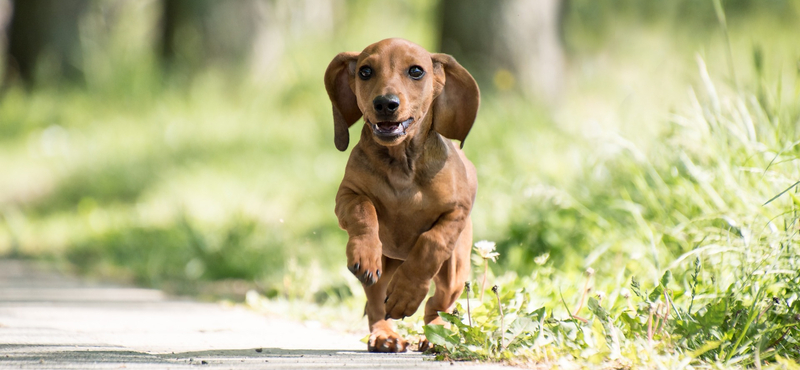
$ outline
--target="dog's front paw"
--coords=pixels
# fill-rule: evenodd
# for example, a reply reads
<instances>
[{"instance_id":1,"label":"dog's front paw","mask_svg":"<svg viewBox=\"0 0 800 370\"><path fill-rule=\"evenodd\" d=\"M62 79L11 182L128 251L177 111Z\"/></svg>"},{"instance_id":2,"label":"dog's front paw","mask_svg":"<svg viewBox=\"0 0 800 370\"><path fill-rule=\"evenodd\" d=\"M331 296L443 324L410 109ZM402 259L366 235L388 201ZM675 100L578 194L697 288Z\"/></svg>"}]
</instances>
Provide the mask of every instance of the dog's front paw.
<instances>
[{"instance_id":1,"label":"dog's front paw","mask_svg":"<svg viewBox=\"0 0 800 370\"><path fill-rule=\"evenodd\" d=\"M371 240L363 238L352 238L348 241L347 248L347 264L348 268L364 285L369 286L374 284L380 278L382 265L381 261L382 253L382 245L379 240Z\"/></svg>"},{"instance_id":2,"label":"dog's front paw","mask_svg":"<svg viewBox=\"0 0 800 370\"><path fill-rule=\"evenodd\" d=\"M386 318L401 319L414 314L429 291L430 280L424 279L418 279L409 275L402 264L392 278L387 289L385 305Z\"/></svg>"},{"instance_id":3,"label":"dog's front paw","mask_svg":"<svg viewBox=\"0 0 800 370\"><path fill-rule=\"evenodd\" d=\"M399 352L405 352L409 343L391 328L387 322L383 321L383 325L380 323L376 324L369 336L368 349L371 352L388 352L392 353Z\"/></svg>"}]
</instances>

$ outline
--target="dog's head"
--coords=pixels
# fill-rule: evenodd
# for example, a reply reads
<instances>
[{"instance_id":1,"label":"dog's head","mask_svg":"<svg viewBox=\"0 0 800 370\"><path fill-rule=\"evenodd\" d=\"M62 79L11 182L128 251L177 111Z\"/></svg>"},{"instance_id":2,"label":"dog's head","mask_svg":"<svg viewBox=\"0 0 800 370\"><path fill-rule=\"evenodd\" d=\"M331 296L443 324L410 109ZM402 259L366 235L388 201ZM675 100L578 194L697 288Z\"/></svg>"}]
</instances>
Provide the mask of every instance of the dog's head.
<instances>
[{"instance_id":1,"label":"dog's head","mask_svg":"<svg viewBox=\"0 0 800 370\"><path fill-rule=\"evenodd\" d=\"M475 120L480 100L478 86L470 74L450 55L429 53L424 48L403 39L385 39L369 46L360 53L346 52L338 54L330 63L325 74L325 86L333 107L335 145L341 152L347 149L349 142L349 127L363 116L377 143L386 146L398 145L421 131L423 122L432 122L434 129L445 137L461 141L462 145ZM428 115L432 115L432 120L427 120Z\"/></svg>"}]
</instances>

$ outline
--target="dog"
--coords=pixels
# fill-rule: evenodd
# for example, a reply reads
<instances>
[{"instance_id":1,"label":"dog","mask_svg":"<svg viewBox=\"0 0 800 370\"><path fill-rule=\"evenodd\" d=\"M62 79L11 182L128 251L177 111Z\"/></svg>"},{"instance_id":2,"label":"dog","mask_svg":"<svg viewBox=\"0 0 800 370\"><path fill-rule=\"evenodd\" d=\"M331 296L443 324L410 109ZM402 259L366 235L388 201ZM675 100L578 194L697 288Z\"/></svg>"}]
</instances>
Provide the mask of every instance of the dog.
<instances>
[{"instance_id":1,"label":"dog","mask_svg":"<svg viewBox=\"0 0 800 370\"><path fill-rule=\"evenodd\" d=\"M361 281L367 297L366 309L370 332L368 350L372 352L405 352L409 343L393 330L391 322L414 314L429 291L431 281L435 281L435 294L425 304L424 319L425 324L445 324L437 312L451 313L469 275L472 238L471 212L477 191L476 170L461 149L477 115L480 102L479 88L472 76L451 55L430 53L420 46L403 39L391 38L369 45L361 52L343 52L334 57L325 72L324 83L332 105L335 147L344 152L349 144L349 127L363 116L364 122L359 141L352 150L335 201L335 211L340 227L348 232L346 251L348 269ZM428 346L427 341L422 341L421 350ZM461 142L457 147L451 139Z\"/></svg>"}]
</instances>

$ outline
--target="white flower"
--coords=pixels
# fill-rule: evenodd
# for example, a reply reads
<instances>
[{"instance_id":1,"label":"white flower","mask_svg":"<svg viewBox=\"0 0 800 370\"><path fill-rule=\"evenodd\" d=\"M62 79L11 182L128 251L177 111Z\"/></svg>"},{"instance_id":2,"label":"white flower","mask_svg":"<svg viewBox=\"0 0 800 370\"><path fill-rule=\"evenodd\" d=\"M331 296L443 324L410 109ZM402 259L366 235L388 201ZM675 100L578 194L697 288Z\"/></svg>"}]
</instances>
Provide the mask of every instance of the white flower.
<instances>
[{"instance_id":1,"label":"white flower","mask_svg":"<svg viewBox=\"0 0 800 370\"><path fill-rule=\"evenodd\" d=\"M481 258L486 259L490 259L494 262L496 262L496 258L500 253L494 252L495 248L495 242L483 240L475 243L475 250Z\"/></svg>"},{"instance_id":2,"label":"white flower","mask_svg":"<svg viewBox=\"0 0 800 370\"><path fill-rule=\"evenodd\" d=\"M605 298L605 296L606 296L604 292L598 292L595 294L598 302L602 302Z\"/></svg>"}]
</instances>

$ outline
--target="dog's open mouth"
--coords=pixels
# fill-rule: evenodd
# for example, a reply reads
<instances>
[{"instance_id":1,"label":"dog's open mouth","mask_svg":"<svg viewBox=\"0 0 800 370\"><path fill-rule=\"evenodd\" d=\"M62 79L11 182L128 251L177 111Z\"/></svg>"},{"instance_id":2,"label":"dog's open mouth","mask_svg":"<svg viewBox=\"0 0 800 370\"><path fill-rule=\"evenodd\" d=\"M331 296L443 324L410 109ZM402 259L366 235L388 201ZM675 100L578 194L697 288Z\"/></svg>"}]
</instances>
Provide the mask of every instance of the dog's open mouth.
<instances>
[{"instance_id":1,"label":"dog's open mouth","mask_svg":"<svg viewBox=\"0 0 800 370\"><path fill-rule=\"evenodd\" d=\"M407 129L413 121L413 117L401 122L383 122L371 123L372 128L374 133L379 136L390 137L394 137L402 135L405 135Z\"/></svg>"}]
</instances>

